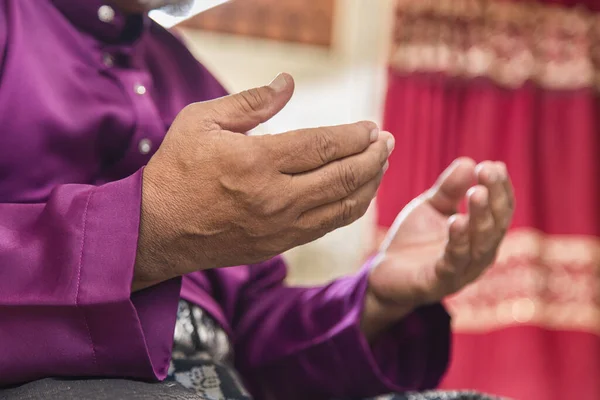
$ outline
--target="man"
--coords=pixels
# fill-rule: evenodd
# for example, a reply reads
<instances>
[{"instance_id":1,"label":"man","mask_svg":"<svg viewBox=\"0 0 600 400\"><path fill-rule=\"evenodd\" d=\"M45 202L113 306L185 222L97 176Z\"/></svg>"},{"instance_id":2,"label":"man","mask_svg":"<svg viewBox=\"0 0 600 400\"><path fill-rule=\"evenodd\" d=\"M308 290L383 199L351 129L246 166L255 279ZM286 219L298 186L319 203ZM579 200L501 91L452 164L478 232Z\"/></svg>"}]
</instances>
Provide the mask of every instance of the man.
<instances>
[{"instance_id":1,"label":"man","mask_svg":"<svg viewBox=\"0 0 600 400\"><path fill-rule=\"evenodd\" d=\"M389 235L387 256L379 256L358 274L323 287L303 289L284 287L285 266L278 254L356 220L364 213L375 194L394 143L392 137L370 122L289 132L274 136L252 137L241 135L278 113L293 95L293 79L280 74L270 85L230 96L172 35L150 22L144 13L166 1L118 0L106 4L99 0L0 0L0 229L0 383L12 386L48 377L118 377L162 381L167 375L206 394L197 377L213 373L196 354L203 345L214 356L221 343L206 337L220 337L233 346L234 364L248 390L258 399L320 399L367 396L433 387L447 365L449 319L438 301L476 279L491 262L512 216L512 190L504 165L488 162L476 167L472 160L458 160L444 173L436 185L404 210ZM171 353L176 320L175 361L201 363L188 374L169 373ZM453 214L466 194L470 215ZM200 335L208 325L224 335ZM186 357L186 343L192 347L192 357ZM211 375L214 382L226 379Z\"/></svg>"}]
</instances>

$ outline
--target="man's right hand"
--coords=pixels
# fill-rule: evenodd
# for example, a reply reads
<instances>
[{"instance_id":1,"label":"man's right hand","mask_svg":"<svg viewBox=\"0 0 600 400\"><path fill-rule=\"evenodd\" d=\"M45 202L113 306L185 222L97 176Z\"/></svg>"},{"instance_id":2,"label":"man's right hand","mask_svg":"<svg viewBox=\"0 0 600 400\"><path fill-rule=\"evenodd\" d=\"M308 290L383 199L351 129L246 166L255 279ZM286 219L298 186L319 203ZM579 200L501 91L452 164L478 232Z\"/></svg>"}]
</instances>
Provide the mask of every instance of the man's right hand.
<instances>
[{"instance_id":1,"label":"man's right hand","mask_svg":"<svg viewBox=\"0 0 600 400\"><path fill-rule=\"evenodd\" d=\"M292 248L312 241L361 217L366 211L377 190L394 142L390 133L380 132L373 122L293 131L277 135L249 136L241 135L276 115L290 100L294 90L293 78L282 73L270 85L211 101L189 105L177 117L159 149L145 168L143 177L141 221L133 288L137 290L174 277L199 270L261 262Z\"/></svg>"}]
</instances>

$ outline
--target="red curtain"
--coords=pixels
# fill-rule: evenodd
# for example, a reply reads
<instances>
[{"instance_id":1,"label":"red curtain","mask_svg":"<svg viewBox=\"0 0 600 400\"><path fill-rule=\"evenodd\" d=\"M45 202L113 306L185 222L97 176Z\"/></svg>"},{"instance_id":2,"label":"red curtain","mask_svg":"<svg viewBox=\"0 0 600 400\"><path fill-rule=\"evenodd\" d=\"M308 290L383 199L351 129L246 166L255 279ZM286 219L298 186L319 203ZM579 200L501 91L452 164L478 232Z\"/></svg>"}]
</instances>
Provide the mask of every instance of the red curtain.
<instances>
[{"instance_id":1,"label":"red curtain","mask_svg":"<svg viewBox=\"0 0 600 400\"><path fill-rule=\"evenodd\" d=\"M391 62L384 126L396 135L397 145L378 197L379 223L382 231L391 224L400 209L434 182L437 175L458 156L469 156L477 160L503 160L507 165L515 186L517 205L515 220L495 266L477 283L447 302L455 328L452 363L442 386L449 389L473 389L522 400L600 400L600 103L598 97L600 65L597 53L600 43L600 1L556 1L401 0L398 6L398 22Z\"/></svg>"}]
</instances>

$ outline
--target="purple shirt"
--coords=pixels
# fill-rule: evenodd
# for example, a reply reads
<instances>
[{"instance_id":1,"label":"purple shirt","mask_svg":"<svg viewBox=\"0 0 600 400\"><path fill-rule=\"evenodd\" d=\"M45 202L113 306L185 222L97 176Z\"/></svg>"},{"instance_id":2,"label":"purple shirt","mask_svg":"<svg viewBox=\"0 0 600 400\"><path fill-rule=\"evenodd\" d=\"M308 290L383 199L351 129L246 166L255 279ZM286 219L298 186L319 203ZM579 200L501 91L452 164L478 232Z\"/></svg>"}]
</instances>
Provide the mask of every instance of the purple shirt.
<instances>
[{"instance_id":1,"label":"purple shirt","mask_svg":"<svg viewBox=\"0 0 600 400\"><path fill-rule=\"evenodd\" d=\"M50 376L99 376L163 379L167 372L179 295L203 307L227 330L235 347L236 365L256 398L298 399L361 396L435 386L446 367L449 348L449 318L439 305L418 309L369 347L361 333L359 323L366 285L366 267L361 273L323 287L299 289L283 285L286 269L281 257L262 264L192 274L134 294L130 292L138 236L142 169L158 146L177 113L187 104L225 95L225 90L176 38L145 17L98 13L102 3L96 0L0 0L0 385L13 384Z\"/></svg>"}]
</instances>

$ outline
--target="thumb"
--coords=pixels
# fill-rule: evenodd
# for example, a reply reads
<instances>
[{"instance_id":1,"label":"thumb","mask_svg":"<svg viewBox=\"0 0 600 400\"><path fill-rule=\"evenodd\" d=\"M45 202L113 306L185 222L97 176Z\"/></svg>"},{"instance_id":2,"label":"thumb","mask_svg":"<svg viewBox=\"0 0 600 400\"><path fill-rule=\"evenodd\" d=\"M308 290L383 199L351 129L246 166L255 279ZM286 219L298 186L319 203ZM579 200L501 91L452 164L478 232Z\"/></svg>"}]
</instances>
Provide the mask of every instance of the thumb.
<instances>
[{"instance_id":1,"label":"thumb","mask_svg":"<svg viewBox=\"0 0 600 400\"><path fill-rule=\"evenodd\" d=\"M442 214L446 215L450 215L454 214L470 188L476 180L476 176L475 172L476 164L472 159L466 157L455 160L440 176L435 184L427 194L427 200L433 208Z\"/></svg>"},{"instance_id":2,"label":"thumb","mask_svg":"<svg viewBox=\"0 0 600 400\"><path fill-rule=\"evenodd\" d=\"M209 108L210 112L205 114L215 123L225 130L244 133L255 128L260 124L266 122L280 112L290 100L294 91L294 79L288 74L282 73L277 76L269 85L251 89L204 103L203 106Z\"/></svg>"}]
</instances>

